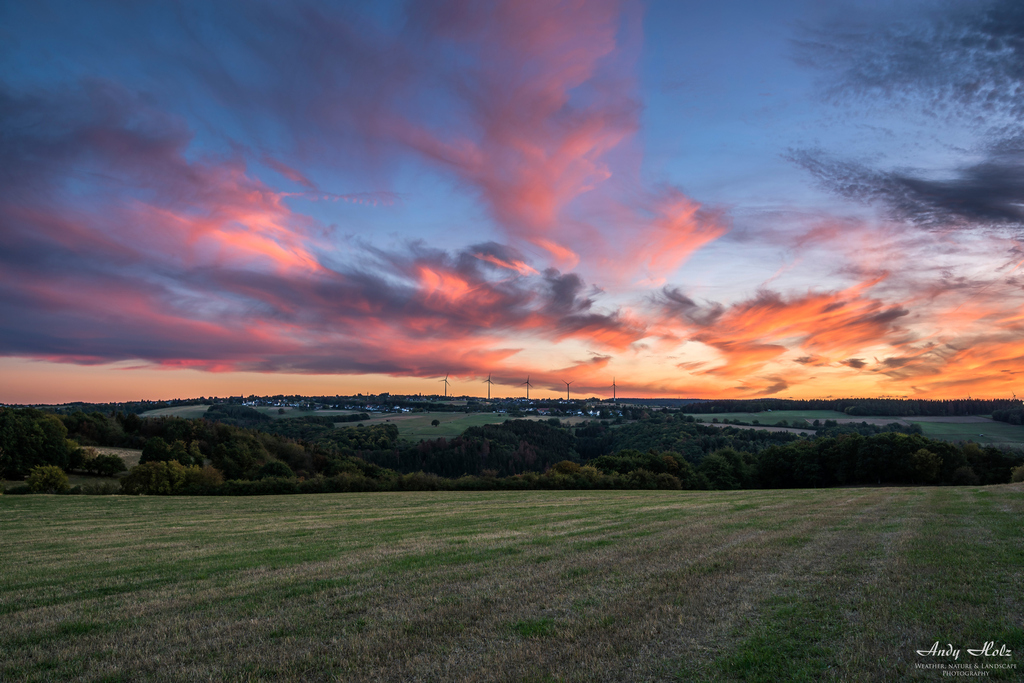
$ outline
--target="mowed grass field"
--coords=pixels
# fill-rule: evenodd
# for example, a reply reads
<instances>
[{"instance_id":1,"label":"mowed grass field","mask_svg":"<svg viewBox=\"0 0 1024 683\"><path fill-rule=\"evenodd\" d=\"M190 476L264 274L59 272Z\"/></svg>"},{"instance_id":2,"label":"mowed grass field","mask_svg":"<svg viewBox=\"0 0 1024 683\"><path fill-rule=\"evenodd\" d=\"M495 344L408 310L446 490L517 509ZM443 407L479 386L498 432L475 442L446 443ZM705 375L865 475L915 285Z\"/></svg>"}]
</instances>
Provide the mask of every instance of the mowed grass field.
<instances>
[{"instance_id":1,"label":"mowed grass field","mask_svg":"<svg viewBox=\"0 0 1024 683\"><path fill-rule=\"evenodd\" d=\"M959 663L981 661L965 653L990 641L1010 648L1017 670L994 671L989 678L1019 681L1024 649L1024 487L1018 484L983 488L881 488L731 492L522 492L349 494L238 498L3 496L0 501L0 680L204 681L213 680L449 681L940 680L939 672L914 667L946 660L916 655L936 641L963 649Z\"/></svg>"}]
</instances>

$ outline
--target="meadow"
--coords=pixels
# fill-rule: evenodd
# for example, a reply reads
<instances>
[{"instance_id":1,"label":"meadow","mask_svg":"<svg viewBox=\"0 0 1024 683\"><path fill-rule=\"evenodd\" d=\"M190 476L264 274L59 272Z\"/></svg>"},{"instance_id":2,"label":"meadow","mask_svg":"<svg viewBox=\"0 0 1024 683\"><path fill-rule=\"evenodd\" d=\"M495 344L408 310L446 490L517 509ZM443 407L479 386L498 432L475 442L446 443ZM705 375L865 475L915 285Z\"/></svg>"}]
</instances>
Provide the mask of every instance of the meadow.
<instances>
[{"instance_id":1,"label":"meadow","mask_svg":"<svg viewBox=\"0 0 1024 683\"><path fill-rule=\"evenodd\" d=\"M365 424L391 423L398 427L400 438L412 441L420 441L426 439L451 438L461 435L467 428L489 424L499 424L511 419L546 420L550 418L534 416L512 418L508 414L496 413L423 412L425 413L391 414L374 414ZM560 418L561 423L576 424L593 418L576 417ZM430 423L435 419L439 421L439 425L435 427Z\"/></svg>"},{"instance_id":2,"label":"meadow","mask_svg":"<svg viewBox=\"0 0 1024 683\"><path fill-rule=\"evenodd\" d=\"M983 445L994 444L998 445L1003 444L1019 447L1024 447L1024 427L995 421L977 422L952 422L920 421L909 419L912 423L920 425L924 436L931 438L952 441L973 441Z\"/></svg>"},{"instance_id":3,"label":"meadow","mask_svg":"<svg viewBox=\"0 0 1024 683\"><path fill-rule=\"evenodd\" d=\"M187 405L183 406L176 406L151 410L141 413L140 417L145 418L168 417L177 417L185 419L193 419L202 418L206 412L210 407L210 405Z\"/></svg>"},{"instance_id":4,"label":"meadow","mask_svg":"<svg viewBox=\"0 0 1024 683\"><path fill-rule=\"evenodd\" d=\"M792 410L788 411L778 410L780 411L713 413L707 413L693 414L692 416L699 421L710 423L714 418L720 422L724 419L734 420L738 419L742 422L751 423L756 420L763 425L773 425L782 420L790 422L804 420L812 423L816 419L823 421L827 419L838 420L846 420L853 419L848 414L829 410ZM893 417L890 421L897 420Z\"/></svg>"},{"instance_id":5,"label":"meadow","mask_svg":"<svg viewBox=\"0 0 1024 683\"><path fill-rule=\"evenodd\" d=\"M866 422L870 424L883 425L895 422L920 425L924 437L956 442L963 441L973 441L982 445L992 444L1024 447L1024 427L977 417L920 418L914 417L861 417L833 411L797 410L792 411L712 413L692 415L698 420L709 424L714 418L721 422L726 419L750 423L756 420L762 425L774 425L784 419L790 426L794 421L805 420L812 423L816 419L822 422L828 419L840 422Z\"/></svg>"},{"instance_id":6,"label":"meadow","mask_svg":"<svg viewBox=\"0 0 1024 683\"><path fill-rule=\"evenodd\" d=\"M316 411L306 410L290 407L258 406L254 409L275 419L311 416L348 415L361 411L345 410L324 410ZM211 405L186 405L151 410L139 414L143 418L166 417L178 417L186 419L202 418Z\"/></svg>"},{"instance_id":7,"label":"meadow","mask_svg":"<svg viewBox=\"0 0 1024 683\"><path fill-rule=\"evenodd\" d=\"M988 658L1019 669L993 670L990 679L1018 680L1024 643L1024 546L1021 542L1024 486L877 488L709 492L605 491L344 494L246 498L0 496L0 680L386 680L544 681L701 680L940 680L940 671L915 667L948 660L915 654L937 642L964 648L959 663L982 661L965 653L990 641L1014 651L1011 657Z\"/></svg>"}]
</instances>

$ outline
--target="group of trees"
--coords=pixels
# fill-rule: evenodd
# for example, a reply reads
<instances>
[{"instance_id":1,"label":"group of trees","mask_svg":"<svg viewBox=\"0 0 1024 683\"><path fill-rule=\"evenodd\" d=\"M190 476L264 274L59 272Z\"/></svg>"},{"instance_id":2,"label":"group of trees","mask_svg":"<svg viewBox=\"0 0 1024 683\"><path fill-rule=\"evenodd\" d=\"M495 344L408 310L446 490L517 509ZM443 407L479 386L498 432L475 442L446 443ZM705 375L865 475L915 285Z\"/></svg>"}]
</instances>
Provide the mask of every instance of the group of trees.
<instances>
[{"instance_id":1,"label":"group of trees","mask_svg":"<svg viewBox=\"0 0 1024 683\"><path fill-rule=\"evenodd\" d=\"M1019 425L1024 424L1024 407L1020 406L1015 406L1000 410L993 411L992 416L994 420L1004 422L1015 425Z\"/></svg>"},{"instance_id":2,"label":"group of trees","mask_svg":"<svg viewBox=\"0 0 1024 683\"><path fill-rule=\"evenodd\" d=\"M514 420L467 429L460 436L412 443L402 441L394 423L335 427L332 416L309 416L273 420L250 408L230 406L212 412L217 419L141 418L133 414L78 413L58 416L32 409L0 408L0 468L5 478L20 480L42 465L111 475L124 465L119 457L96 455L91 446L142 447L141 464L122 480L123 491L177 494L288 492L323 490L403 490L407 488L761 488L893 484L988 484L1010 481L1011 470L1024 461L1021 454L970 443L956 444L928 439L899 425L837 424L826 421L812 440L793 433L706 425L679 413L653 412L628 425L593 421L573 427L554 418L546 421ZM260 430L244 426L250 419L260 422Z\"/></svg>"}]
</instances>

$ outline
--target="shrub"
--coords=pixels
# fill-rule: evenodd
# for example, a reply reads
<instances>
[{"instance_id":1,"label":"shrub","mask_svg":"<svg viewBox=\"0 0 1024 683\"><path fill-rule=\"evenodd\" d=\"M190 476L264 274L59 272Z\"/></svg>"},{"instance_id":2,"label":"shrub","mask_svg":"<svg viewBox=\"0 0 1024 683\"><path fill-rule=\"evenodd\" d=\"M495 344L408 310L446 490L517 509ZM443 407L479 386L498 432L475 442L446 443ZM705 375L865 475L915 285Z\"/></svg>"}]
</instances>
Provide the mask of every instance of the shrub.
<instances>
[{"instance_id":1,"label":"shrub","mask_svg":"<svg viewBox=\"0 0 1024 683\"><path fill-rule=\"evenodd\" d=\"M210 465L201 467L195 466L188 469L186 476L188 484L193 485L209 487L217 487L224 483L224 477L222 472L216 468Z\"/></svg>"},{"instance_id":2,"label":"shrub","mask_svg":"<svg viewBox=\"0 0 1024 683\"><path fill-rule=\"evenodd\" d=\"M128 470L122 458L116 455L110 454L101 454L86 462L86 469L98 475L111 477Z\"/></svg>"},{"instance_id":3,"label":"shrub","mask_svg":"<svg viewBox=\"0 0 1024 683\"><path fill-rule=\"evenodd\" d=\"M147 464L151 462L165 462L173 459L171 453L169 444L162 438L158 436L154 436L145 442L140 459L140 465Z\"/></svg>"},{"instance_id":4,"label":"shrub","mask_svg":"<svg viewBox=\"0 0 1024 683\"><path fill-rule=\"evenodd\" d=\"M402 490L415 491L427 491L442 490L448 484L448 480L443 479L437 475L432 473L428 474L421 471L402 476L398 483L398 487Z\"/></svg>"},{"instance_id":5,"label":"shrub","mask_svg":"<svg viewBox=\"0 0 1024 683\"><path fill-rule=\"evenodd\" d=\"M716 451L702 460L699 470L708 480L711 487L720 490L732 490L740 488L740 482L736 475L733 465L724 455Z\"/></svg>"},{"instance_id":6,"label":"shrub","mask_svg":"<svg viewBox=\"0 0 1024 683\"><path fill-rule=\"evenodd\" d=\"M654 489L658 488L658 480L656 475L651 471L644 469L638 469L630 472L626 477L626 485L632 489Z\"/></svg>"},{"instance_id":7,"label":"shrub","mask_svg":"<svg viewBox=\"0 0 1024 683\"><path fill-rule=\"evenodd\" d=\"M563 460L551 466L551 471L558 474L572 475L580 472L581 466L574 462L567 460Z\"/></svg>"},{"instance_id":8,"label":"shrub","mask_svg":"<svg viewBox=\"0 0 1024 683\"><path fill-rule=\"evenodd\" d=\"M26 480L26 484L33 493L66 493L71 489L68 478L64 471L55 465L41 465L32 468Z\"/></svg>"},{"instance_id":9,"label":"shrub","mask_svg":"<svg viewBox=\"0 0 1024 683\"><path fill-rule=\"evenodd\" d=\"M963 466L956 469L953 474L953 483L956 485L967 485L974 486L979 484L980 480L972 467L968 466Z\"/></svg>"},{"instance_id":10,"label":"shrub","mask_svg":"<svg viewBox=\"0 0 1024 683\"><path fill-rule=\"evenodd\" d=\"M97 482L99 483L86 484L81 487L81 493L84 495L114 495L121 492L121 488L119 484L114 482Z\"/></svg>"},{"instance_id":11,"label":"shrub","mask_svg":"<svg viewBox=\"0 0 1024 683\"><path fill-rule=\"evenodd\" d=\"M1013 469L1011 473L1011 481L1016 483L1017 482L1024 482L1024 464Z\"/></svg>"},{"instance_id":12,"label":"shrub","mask_svg":"<svg viewBox=\"0 0 1024 683\"><path fill-rule=\"evenodd\" d=\"M664 490L677 490L682 488L680 480L676 477L667 473L661 473L656 476L657 488Z\"/></svg>"},{"instance_id":13,"label":"shrub","mask_svg":"<svg viewBox=\"0 0 1024 683\"><path fill-rule=\"evenodd\" d=\"M920 479L927 483L937 479L941 470L942 462L942 458L925 448L919 449L910 456L912 467Z\"/></svg>"},{"instance_id":14,"label":"shrub","mask_svg":"<svg viewBox=\"0 0 1024 683\"><path fill-rule=\"evenodd\" d=\"M290 478L295 476L293 471L286 463L277 460L268 462L258 469L257 479L276 478Z\"/></svg>"},{"instance_id":15,"label":"shrub","mask_svg":"<svg viewBox=\"0 0 1024 683\"><path fill-rule=\"evenodd\" d=\"M141 464L133 468L128 475L121 480L121 487L124 492L131 495L168 495L179 492L186 484L190 474L189 470L195 470L197 475L200 469L197 465L187 468L174 460L169 461L153 461Z\"/></svg>"}]
</instances>

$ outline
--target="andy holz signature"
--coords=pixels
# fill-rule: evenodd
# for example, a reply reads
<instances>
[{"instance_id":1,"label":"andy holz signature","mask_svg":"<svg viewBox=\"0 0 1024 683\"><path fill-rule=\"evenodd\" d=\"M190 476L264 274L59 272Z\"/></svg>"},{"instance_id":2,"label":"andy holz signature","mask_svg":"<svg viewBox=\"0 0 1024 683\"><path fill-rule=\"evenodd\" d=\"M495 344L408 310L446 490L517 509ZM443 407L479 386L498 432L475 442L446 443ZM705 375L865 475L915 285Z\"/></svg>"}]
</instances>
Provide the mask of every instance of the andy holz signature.
<instances>
[{"instance_id":1,"label":"andy holz signature","mask_svg":"<svg viewBox=\"0 0 1024 683\"><path fill-rule=\"evenodd\" d=\"M967 653L972 656L991 657L995 656L1006 657L1010 657L1012 652L1005 644L1001 645L999 649L996 649L994 641L990 641L985 643L983 647L978 649L967 649ZM954 648L952 644L948 644L941 648L937 640L930 649L924 650L916 650L917 654L921 656L941 656L952 657L958 660L961 652L959 648Z\"/></svg>"}]
</instances>

